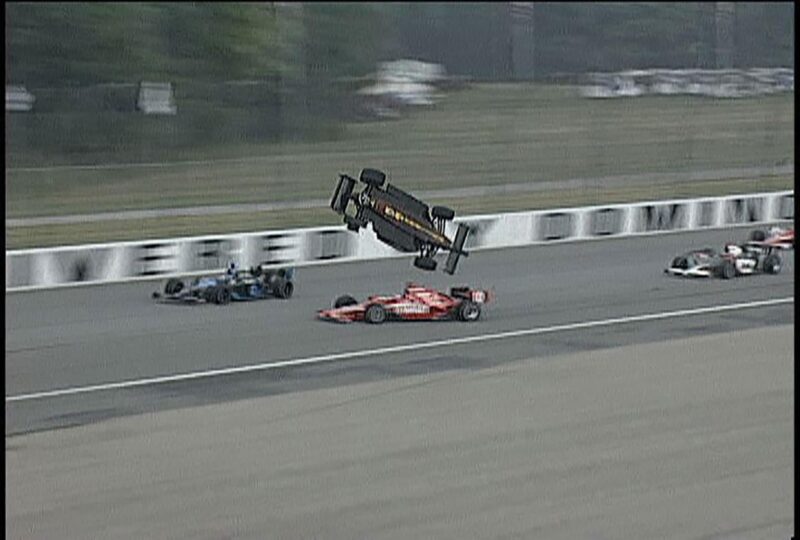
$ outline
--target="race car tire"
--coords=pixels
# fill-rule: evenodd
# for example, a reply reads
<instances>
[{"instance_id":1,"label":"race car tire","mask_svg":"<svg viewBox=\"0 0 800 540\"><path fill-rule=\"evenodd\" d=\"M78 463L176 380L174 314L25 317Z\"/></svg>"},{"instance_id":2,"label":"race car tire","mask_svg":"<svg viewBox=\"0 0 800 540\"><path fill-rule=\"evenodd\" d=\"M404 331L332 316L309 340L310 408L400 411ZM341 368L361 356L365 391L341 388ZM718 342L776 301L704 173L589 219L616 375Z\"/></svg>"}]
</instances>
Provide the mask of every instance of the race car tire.
<instances>
[{"instance_id":1,"label":"race car tire","mask_svg":"<svg viewBox=\"0 0 800 540\"><path fill-rule=\"evenodd\" d=\"M354 232L357 232L367 224L363 221L355 218L351 216L345 215L344 217L344 221L347 226L347 229Z\"/></svg>"},{"instance_id":2,"label":"race car tire","mask_svg":"<svg viewBox=\"0 0 800 540\"><path fill-rule=\"evenodd\" d=\"M434 271L437 265L436 261L431 257L425 257L419 256L414 259L413 263L415 267L425 270L430 271Z\"/></svg>"},{"instance_id":3,"label":"race car tire","mask_svg":"<svg viewBox=\"0 0 800 540\"><path fill-rule=\"evenodd\" d=\"M780 272L782 264L781 258L777 254L773 254L766 257L764 261L763 266L765 272L771 274L777 274Z\"/></svg>"},{"instance_id":4,"label":"race car tire","mask_svg":"<svg viewBox=\"0 0 800 540\"><path fill-rule=\"evenodd\" d=\"M386 177L385 173L379 170L370 168L366 168L361 170L360 179L361 181L369 186L380 187L385 183Z\"/></svg>"},{"instance_id":5,"label":"race car tire","mask_svg":"<svg viewBox=\"0 0 800 540\"><path fill-rule=\"evenodd\" d=\"M455 215L455 211L447 207L441 206L434 206L431 210L431 216L435 219L440 219L448 221L453 219Z\"/></svg>"},{"instance_id":6,"label":"race car tire","mask_svg":"<svg viewBox=\"0 0 800 540\"><path fill-rule=\"evenodd\" d=\"M333 305L334 309L358 304L356 299L349 295L344 295L339 297L335 300Z\"/></svg>"},{"instance_id":7,"label":"race car tire","mask_svg":"<svg viewBox=\"0 0 800 540\"><path fill-rule=\"evenodd\" d=\"M464 300L459 305L457 309L457 316L460 321L465 322L473 322L478 320L481 313L481 309L480 305L469 300Z\"/></svg>"},{"instance_id":8,"label":"race car tire","mask_svg":"<svg viewBox=\"0 0 800 540\"><path fill-rule=\"evenodd\" d=\"M372 304L367 307L364 317L366 322L370 324L381 324L386 321L387 315L386 311L382 305L378 304Z\"/></svg>"},{"instance_id":9,"label":"race car tire","mask_svg":"<svg viewBox=\"0 0 800 540\"><path fill-rule=\"evenodd\" d=\"M179 293L184 288L184 284L181 280L174 278L170 278L167 282L165 286L164 293L167 295L171 295Z\"/></svg>"},{"instance_id":10,"label":"race car tire","mask_svg":"<svg viewBox=\"0 0 800 540\"><path fill-rule=\"evenodd\" d=\"M291 297L293 293L294 287L292 281L283 280L278 286L275 290L275 296L281 299L287 299Z\"/></svg>"},{"instance_id":11,"label":"race car tire","mask_svg":"<svg viewBox=\"0 0 800 540\"><path fill-rule=\"evenodd\" d=\"M758 229L751 232L750 236L750 240L753 241L761 242L766 240L767 236L765 231L763 230Z\"/></svg>"},{"instance_id":12,"label":"race car tire","mask_svg":"<svg viewBox=\"0 0 800 540\"><path fill-rule=\"evenodd\" d=\"M730 279L735 277L736 270L733 262L727 260L722 266L720 270L720 276L724 279Z\"/></svg>"},{"instance_id":13,"label":"race car tire","mask_svg":"<svg viewBox=\"0 0 800 540\"><path fill-rule=\"evenodd\" d=\"M222 286L215 288L214 298L214 302L219 305L224 305L229 303L231 299L231 291L226 287Z\"/></svg>"}]
</instances>

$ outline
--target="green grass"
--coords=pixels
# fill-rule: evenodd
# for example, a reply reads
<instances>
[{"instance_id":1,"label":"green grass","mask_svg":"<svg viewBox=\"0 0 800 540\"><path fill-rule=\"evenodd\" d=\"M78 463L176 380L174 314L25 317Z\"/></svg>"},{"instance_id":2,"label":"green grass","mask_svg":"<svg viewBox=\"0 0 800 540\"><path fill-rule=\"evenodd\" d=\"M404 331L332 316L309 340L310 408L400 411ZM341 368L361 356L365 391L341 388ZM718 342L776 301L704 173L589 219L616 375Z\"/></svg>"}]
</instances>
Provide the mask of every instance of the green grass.
<instances>
[{"instance_id":1,"label":"green grass","mask_svg":"<svg viewBox=\"0 0 800 540\"><path fill-rule=\"evenodd\" d=\"M326 209L300 210L217 215L201 217L175 217L134 220L108 221L100 227L95 223L67 225L53 225L5 229L7 249L16 249L82 243L147 239L207 234L218 234L298 227L341 224L340 217ZM481 198L431 200L432 203L448 205L458 209L460 215L631 202L651 199L682 198L793 189L793 178L787 177L756 178L688 183L650 185L612 189L556 190Z\"/></svg>"},{"instance_id":2,"label":"green grass","mask_svg":"<svg viewBox=\"0 0 800 540\"><path fill-rule=\"evenodd\" d=\"M365 165L385 169L396 184L410 190L659 172L727 169L793 162L794 132L794 103L792 94L740 100L714 100L696 97L649 97L615 100L580 99L571 88L529 84L478 84L467 90L451 94L433 110L417 110L401 120L348 124L340 141L254 145L198 150L195 155L182 158L207 159L247 157L247 161L114 170L6 171L7 217L22 217L244 202L264 202L329 196L338 171L356 173Z\"/></svg>"},{"instance_id":3,"label":"green grass","mask_svg":"<svg viewBox=\"0 0 800 540\"><path fill-rule=\"evenodd\" d=\"M187 206L280 201L329 197L339 171L355 173L367 166L387 170L391 180L408 191L623 175L732 169L794 163L794 94L735 100L719 100L684 96L605 100L580 99L574 89L534 84L479 84L451 95L433 109L415 111L400 120L347 124L343 138L327 142L221 146L175 157L213 161L205 164L172 164L164 167L85 170L6 171L7 217L12 218ZM182 217L6 229L7 248L245 231L339 223L336 215L325 209ZM794 177L693 183L646 180L617 189L554 190L488 198L434 201L452 205L460 214L505 211L792 188ZM132 161L129 156L119 156L118 162Z\"/></svg>"}]
</instances>

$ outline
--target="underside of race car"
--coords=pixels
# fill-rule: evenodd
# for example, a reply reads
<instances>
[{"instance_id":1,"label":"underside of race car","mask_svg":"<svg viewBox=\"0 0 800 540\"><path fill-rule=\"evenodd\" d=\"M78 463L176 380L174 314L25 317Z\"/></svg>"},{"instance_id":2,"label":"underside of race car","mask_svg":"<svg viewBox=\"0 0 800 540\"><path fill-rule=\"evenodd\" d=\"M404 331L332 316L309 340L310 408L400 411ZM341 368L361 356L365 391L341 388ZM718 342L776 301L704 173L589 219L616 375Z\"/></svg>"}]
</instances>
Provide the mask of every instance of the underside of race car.
<instances>
[{"instance_id":1,"label":"underside of race car","mask_svg":"<svg viewBox=\"0 0 800 540\"><path fill-rule=\"evenodd\" d=\"M370 223L379 240L402 252L420 252L419 256L415 258L414 265L420 269L432 271L436 269L437 263L434 257L439 250L450 251L445 266L445 272L453 275L460 257L469 255L463 248L469 231L467 225L459 224L452 240L445 235L445 223L454 219L454 210L440 206L428 207L428 205L394 186L386 183L386 175L382 171L367 168L362 170L359 179L366 187L359 192L355 191L357 180L345 174L341 174L330 205L333 210L342 216L349 230L356 232Z\"/></svg>"},{"instance_id":2,"label":"underside of race car","mask_svg":"<svg viewBox=\"0 0 800 540\"><path fill-rule=\"evenodd\" d=\"M156 291L151 295L156 299L175 302L198 303L204 302L223 305L233 301L245 301L256 300L272 297L287 299L292 296L294 289L294 268L287 268L274 269L262 264L246 270L237 272L232 275L203 276L187 281L176 278L171 278L166 282L163 292Z\"/></svg>"},{"instance_id":3,"label":"underside of race car","mask_svg":"<svg viewBox=\"0 0 800 540\"><path fill-rule=\"evenodd\" d=\"M492 291L471 288L464 286L451 288L448 295L435 289L410 283L405 288L402 294L386 296L370 296L363 302L359 302L351 296L345 295L336 299L332 308L318 312L318 318L338 322L347 322L364 321L371 324L380 324L389 320L457 320L465 322L472 322L479 319L482 311L482 306L494 298Z\"/></svg>"}]
</instances>

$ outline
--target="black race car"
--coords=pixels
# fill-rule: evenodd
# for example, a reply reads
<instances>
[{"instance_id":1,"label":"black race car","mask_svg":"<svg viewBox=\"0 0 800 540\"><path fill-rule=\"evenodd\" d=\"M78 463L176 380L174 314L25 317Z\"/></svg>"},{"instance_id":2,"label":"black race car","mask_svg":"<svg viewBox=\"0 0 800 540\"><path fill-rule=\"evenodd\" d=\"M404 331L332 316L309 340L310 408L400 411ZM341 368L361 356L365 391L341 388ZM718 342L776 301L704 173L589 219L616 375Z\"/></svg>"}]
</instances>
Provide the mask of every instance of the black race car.
<instances>
[{"instance_id":1,"label":"black race car","mask_svg":"<svg viewBox=\"0 0 800 540\"><path fill-rule=\"evenodd\" d=\"M414 265L420 269L432 271L436 269L437 263L433 257L440 250L450 251L445 266L445 272L453 274L460 256L469 256L463 249L469 229L465 224L459 224L453 241L445 235L445 223L453 219L455 214L452 209L441 206L428 207L425 203L392 185L387 183L385 173L375 169L366 168L361 171L359 179L366 187L358 193L354 191L357 181L346 174L341 174L330 205L333 210L343 216L348 229L357 232L370 221L379 240L400 251L421 253L414 260ZM346 212L351 201L354 209L352 213Z\"/></svg>"},{"instance_id":2,"label":"black race car","mask_svg":"<svg viewBox=\"0 0 800 540\"><path fill-rule=\"evenodd\" d=\"M232 263L224 274L215 276L204 276L185 282L177 278L171 278L166 282L163 293L157 291L152 294L152 298L167 301L189 303L199 303L203 302L221 304L226 304L232 301L247 301L274 297L285 299L292 297L294 289L294 268L273 269L263 264L244 270L238 270Z\"/></svg>"}]
</instances>

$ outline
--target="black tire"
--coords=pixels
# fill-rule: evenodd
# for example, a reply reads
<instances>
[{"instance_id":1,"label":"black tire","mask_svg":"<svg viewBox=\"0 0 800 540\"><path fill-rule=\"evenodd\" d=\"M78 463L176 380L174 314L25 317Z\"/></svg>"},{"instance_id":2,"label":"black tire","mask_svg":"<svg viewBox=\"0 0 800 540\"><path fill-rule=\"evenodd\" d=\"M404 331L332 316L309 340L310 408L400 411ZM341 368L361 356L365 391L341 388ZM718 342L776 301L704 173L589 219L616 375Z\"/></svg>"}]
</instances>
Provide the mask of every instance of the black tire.
<instances>
[{"instance_id":1,"label":"black tire","mask_svg":"<svg viewBox=\"0 0 800 540\"><path fill-rule=\"evenodd\" d=\"M457 319L463 322L473 322L478 320L481 313L481 309L480 305L469 300L464 300L459 305L457 309Z\"/></svg>"},{"instance_id":2,"label":"black tire","mask_svg":"<svg viewBox=\"0 0 800 540\"><path fill-rule=\"evenodd\" d=\"M231 292L227 287L221 286L215 288L214 302L219 305L225 305L229 303L231 299Z\"/></svg>"},{"instance_id":3,"label":"black tire","mask_svg":"<svg viewBox=\"0 0 800 540\"><path fill-rule=\"evenodd\" d=\"M455 217L455 211L447 207L441 206L434 206L431 210L431 215L434 219L451 220Z\"/></svg>"},{"instance_id":4,"label":"black tire","mask_svg":"<svg viewBox=\"0 0 800 540\"><path fill-rule=\"evenodd\" d=\"M378 304L372 304L367 307L364 317L366 322L370 324L381 324L386 321L387 315L386 311L382 305Z\"/></svg>"},{"instance_id":5,"label":"black tire","mask_svg":"<svg viewBox=\"0 0 800 540\"><path fill-rule=\"evenodd\" d=\"M764 259L763 267L765 272L771 274L777 274L780 272L782 265L782 261L780 257L775 254L771 254Z\"/></svg>"},{"instance_id":6,"label":"black tire","mask_svg":"<svg viewBox=\"0 0 800 540\"><path fill-rule=\"evenodd\" d=\"M288 299L292 296L294 288L293 283L290 281L284 280L275 291L275 297L282 299Z\"/></svg>"},{"instance_id":7,"label":"black tire","mask_svg":"<svg viewBox=\"0 0 800 540\"><path fill-rule=\"evenodd\" d=\"M413 264L418 268L428 271L434 271L437 265L436 261L431 257L425 257L419 256L415 258Z\"/></svg>"},{"instance_id":8,"label":"black tire","mask_svg":"<svg viewBox=\"0 0 800 540\"><path fill-rule=\"evenodd\" d=\"M380 187L385 183L386 177L385 173L379 170L370 168L366 168L361 170L360 179L361 181L369 186Z\"/></svg>"},{"instance_id":9,"label":"black tire","mask_svg":"<svg viewBox=\"0 0 800 540\"><path fill-rule=\"evenodd\" d=\"M365 227L366 223L364 221L360 220L348 215L344 215L344 221L347 226L347 229L354 232L358 232L361 228Z\"/></svg>"},{"instance_id":10,"label":"black tire","mask_svg":"<svg viewBox=\"0 0 800 540\"><path fill-rule=\"evenodd\" d=\"M344 295L337 298L334 302L333 308L337 308L354 305L358 304L357 300L351 296L347 295Z\"/></svg>"},{"instance_id":11,"label":"black tire","mask_svg":"<svg viewBox=\"0 0 800 540\"><path fill-rule=\"evenodd\" d=\"M758 229L751 232L750 236L750 240L760 242L766 240L767 236L765 231L763 230Z\"/></svg>"},{"instance_id":12,"label":"black tire","mask_svg":"<svg viewBox=\"0 0 800 540\"><path fill-rule=\"evenodd\" d=\"M725 261L722 266L720 270L720 276L724 279L730 279L736 276L736 272L735 267L733 262L729 261Z\"/></svg>"},{"instance_id":13,"label":"black tire","mask_svg":"<svg viewBox=\"0 0 800 540\"><path fill-rule=\"evenodd\" d=\"M165 295L171 295L176 294L183 290L184 286L183 282L180 279L172 278L167 281L164 290Z\"/></svg>"}]
</instances>

